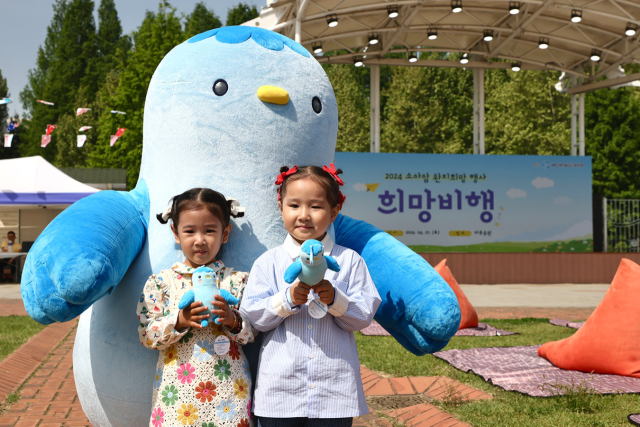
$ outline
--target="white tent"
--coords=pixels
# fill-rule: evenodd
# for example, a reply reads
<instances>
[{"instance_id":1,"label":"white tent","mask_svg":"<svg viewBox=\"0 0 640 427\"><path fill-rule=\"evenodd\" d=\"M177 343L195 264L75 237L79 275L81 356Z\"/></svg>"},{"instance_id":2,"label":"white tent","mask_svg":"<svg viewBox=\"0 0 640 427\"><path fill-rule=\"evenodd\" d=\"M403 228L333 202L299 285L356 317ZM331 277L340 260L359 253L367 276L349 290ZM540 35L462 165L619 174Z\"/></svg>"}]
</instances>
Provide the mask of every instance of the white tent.
<instances>
[{"instance_id":1,"label":"white tent","mask_svg":"<svg viewBox=\"0 0 640 427\"><path fill-rule=\"evenodd\" d=\"M65 174L40 156L0 160L0 206L19 208L44 206L61 205L67 206L99 190L79 182Z\"/></svg>"}]
</instances>

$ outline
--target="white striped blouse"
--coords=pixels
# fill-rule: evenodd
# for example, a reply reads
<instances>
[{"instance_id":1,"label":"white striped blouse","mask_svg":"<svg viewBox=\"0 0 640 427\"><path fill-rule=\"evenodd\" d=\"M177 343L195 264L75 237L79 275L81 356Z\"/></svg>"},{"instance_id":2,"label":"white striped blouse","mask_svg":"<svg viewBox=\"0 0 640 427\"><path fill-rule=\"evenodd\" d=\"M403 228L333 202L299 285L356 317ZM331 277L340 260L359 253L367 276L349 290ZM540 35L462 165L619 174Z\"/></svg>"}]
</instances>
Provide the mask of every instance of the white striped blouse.
<instances>
[{"instance_id":1,"label":"white striped blouse","mask_svg":"<svg viewBox=\"0 0 640 427\"><path fill-rule=\"evenodd\" d=\"M353 332L369 326L381 301L363 259L354 251L334 244L328 234L323 240L325 254L334 257L342 269L337 273L328 269L324 278L334 285L336 296L325 317L318 319L311 317L306 305L291 306L285 295L290 286L283 278L285 270L299 255L300 245L288 235L284 244L269 251L256 260L250 273L240 310L242 315L257 329L265 333L260 355L254 399L253 412L258 416L278 418L304 417L311 418L341 418L361 416L368 413L360 375L359 359Z\"/></svg>"}]
</instances>

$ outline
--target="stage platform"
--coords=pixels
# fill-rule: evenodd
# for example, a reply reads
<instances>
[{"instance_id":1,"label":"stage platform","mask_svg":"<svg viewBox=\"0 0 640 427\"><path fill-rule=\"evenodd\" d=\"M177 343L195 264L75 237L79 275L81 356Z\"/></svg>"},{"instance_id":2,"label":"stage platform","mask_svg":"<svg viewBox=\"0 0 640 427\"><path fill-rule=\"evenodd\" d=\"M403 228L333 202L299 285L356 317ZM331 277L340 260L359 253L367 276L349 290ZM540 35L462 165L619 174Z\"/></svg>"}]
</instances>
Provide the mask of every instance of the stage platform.
<instances>
[{"instance_id":1,"label":"stage platform","mask_svg":"<svg viewBox=\"0 0 640 427\"><path fill-rule=\"evenodd\" d=\"M486 253L424 253L419 254L433 266L437 265L444 258L459 284L609 284L613 278L622 258L627 258L640 264L640 253Z\"/></svg>"}]
</instances>

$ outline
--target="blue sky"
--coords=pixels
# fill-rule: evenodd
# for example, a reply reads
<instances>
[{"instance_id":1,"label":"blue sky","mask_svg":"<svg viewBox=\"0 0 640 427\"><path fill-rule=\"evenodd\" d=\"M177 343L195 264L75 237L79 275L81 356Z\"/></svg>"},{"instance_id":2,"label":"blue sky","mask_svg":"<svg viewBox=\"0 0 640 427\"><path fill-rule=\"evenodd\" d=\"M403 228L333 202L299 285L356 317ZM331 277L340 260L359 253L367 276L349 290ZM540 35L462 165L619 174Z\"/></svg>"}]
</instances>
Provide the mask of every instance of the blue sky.
<instances>
[{"instance_id":1,"label":"blue sky","mask_svg":"<svg viewBox=\"0 0 640 427\"><path fill-rule=\"evenodd\" d=\"M475 235L464 238L464 244L471 244L496 241L534 241L563 240L566 233L573 228L570 234L581 237L592 232L587 230L592 220L591 158L558 156L474 156L464 155L336 153L336 166L344 170L342 177L345 182L344 192L347 197L343 213L371 223L385 230L440 230L440 234L426 238L417 235L400 238L405 244L414 245L420 244L449 245L461 239L449 236L449 230L492 231L491 236ZM470 207L467 198L473 190L476 196L488 190L494 191L491 220L485 223L480 218L483 202L481 198L477 207ZM425 184L422 180L387 180L385 174L404 174L417 172L430 174L430 182ZM425 207L425 189L429 189L436 200L430 210L431 219L426 223L419 222L419 214ZM467 174L466 182L441 180L440 184L433 181L434 173ZM380 213L377 208L382 208L380 196L387 191L396 197L387 209L399 209L391 214ZM438 195L444 196L452 194L453 210L440 210ZM471 173L486 174L487 181L474 183L468 178ZM423 209L409 209L409 195L414 195L416 206L420 199ZM404 212L400 213L398 188L404 192ZM456 189L461 191L462 208L457 210ZM372 194L363 184L380 184Z\"/></svg>"},{"instance_id":2,"label":"blue sky","mask_svg":"<svg viewBox=\"0 0 640 427\"><path fill-rule=\"evenodd\" d=\"M0 27L0 38L3 42L3 48L0 53L0 69L7 80L10 94L13 101L9 106L9 112L12 117L16 112L22 115L22 107L19 101L19 94L27 83L27 74L30 68L34 68L37 56L38 47L43 44L46 36L46 29L50 22L53 15L53 0L0 0L0 10L4 19ZM116 5L123 28L125 34L134 31L142 21L146 10L158 10L159 0L115 0ZM266 0L201 0L225 22L228 9L242 2L251 5L256 5L259 9L266 4ZM182 13L189 14L200 0L174 0L169 2L178 9L178 14ZM101 0L94 0L97 8Z\"/></svg>"}]
</instances>

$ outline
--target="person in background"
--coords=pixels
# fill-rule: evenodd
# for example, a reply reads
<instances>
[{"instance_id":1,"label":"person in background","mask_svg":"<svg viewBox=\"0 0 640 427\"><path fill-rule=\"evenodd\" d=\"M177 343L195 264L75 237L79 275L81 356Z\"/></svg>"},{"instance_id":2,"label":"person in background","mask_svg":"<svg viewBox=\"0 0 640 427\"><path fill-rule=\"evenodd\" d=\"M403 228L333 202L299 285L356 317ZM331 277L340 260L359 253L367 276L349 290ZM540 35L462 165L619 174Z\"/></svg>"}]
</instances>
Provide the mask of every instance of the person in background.
<instances>
[{"instance_id":1,"label":"person in background","mask_svg":"<svg viewBox=\"0 0 640 427\"><path fill-rule=\"evenodd\" d=\"M14 258L4 259L0 259L3 266L3 282L8 283L6 282L13 283L16 271L16 267L19 260L19 256ZM15 232L9 231L7 234L7 240L3 241L0 247L1 252L15 252L13 253L21 252L21 244L17 242Z\"/></svg>"}]
</instances>

